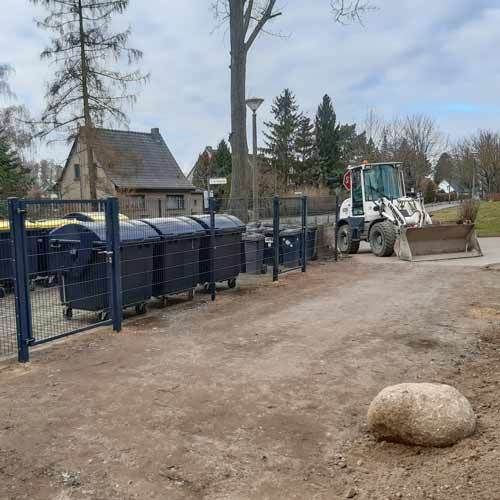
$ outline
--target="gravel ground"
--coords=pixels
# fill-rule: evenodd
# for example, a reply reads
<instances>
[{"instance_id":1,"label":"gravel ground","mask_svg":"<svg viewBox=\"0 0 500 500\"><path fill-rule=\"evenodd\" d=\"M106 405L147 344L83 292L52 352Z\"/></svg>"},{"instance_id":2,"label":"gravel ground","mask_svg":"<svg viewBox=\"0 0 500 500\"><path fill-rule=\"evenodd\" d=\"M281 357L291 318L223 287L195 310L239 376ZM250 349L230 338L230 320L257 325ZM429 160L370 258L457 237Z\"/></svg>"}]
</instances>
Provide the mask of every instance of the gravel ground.
<instances>
[{"instance_id":1,"label":"gravel ground","mask_svg":"<svg viewBox=\"0 0 500 500\"><path fill-rule=\"evenodd\" d=\"M115 336L106 328L78 336L33 352L31 365L4 364L0 371L0 498L7 500L35 499L52 500L171 500L343 499L500 499L498 351L500 347L500 274L497 270L470 266L458 269L437 265L399 265L361 255L341 262L311 265L307 274L295 273L281 278L279 285L271 285L268 278L247 283L244 287L221 293L213 305L204 294L189 303L178 301L171 307L127 322L123 333ZM387 385L411 381L450 382L469 397L480 418L476 435L449 449L430 450L376 442L367 431L365 421L367 406L378 391Z\"/></svg>"}]
</instances>

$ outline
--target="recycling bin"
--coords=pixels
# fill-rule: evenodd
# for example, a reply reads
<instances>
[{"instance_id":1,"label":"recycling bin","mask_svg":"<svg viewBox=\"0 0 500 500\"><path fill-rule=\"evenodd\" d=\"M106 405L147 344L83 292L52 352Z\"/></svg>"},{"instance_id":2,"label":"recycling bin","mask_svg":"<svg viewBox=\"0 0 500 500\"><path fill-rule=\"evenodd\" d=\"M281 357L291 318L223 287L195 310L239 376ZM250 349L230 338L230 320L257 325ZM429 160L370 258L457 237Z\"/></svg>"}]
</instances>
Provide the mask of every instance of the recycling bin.
<instances>
[{"instance_id":1,"label":"recycling bin","mask_svg":"<svg viewBox=\"0 0 500 500\"><path fill-rule=\"evenodd\" d=\"M186 292L191 296L198 283L199 273L199 256L201 241L207 232L200 224L189 218L168 217L169 218L141 219L156 231L161 239L154 245L153 256L153 296L166 300L166 296Z\"/></svg>"},{"instance_id":2,"label":"recycling bin","mask_svg":"<svg viewBox=\"0 0 500 500\"><path fill-rule=\"evenodd\" d=\"M14 256L13 251L13 242L11 236L10 225L9 221L0 221L0 297L4 296L6 290L10 290L14 287L15 279ZM39 232L30 222L26 222L25 227L28 279L32 287L34 279L38 276L39 272L38 252L37 243Z\"/></svg>"},{"instance_id":3,"label":"recycling bin","mask_svg":"<svg viewBox=\"0 0 500 500\"><path fill-rule=\"evenodd\" d=\"M6 221L0 221L0 298L5 297L5 290L12 289L14 282L14 272L12 256L12 248L9 223Z\"/></svg>"},{"instance_id":4,"label":"recycling bin","mask_svg":"<svg viewBox=\"0 0 500 500\"><path fill-rule=\"evenodd\" d=\"M280 263L282 263L284 267L289 268L300 267L302 244L302 230L299 228L288 228L280 231Z\"/></svg>"},{"instance_id":5,"label":"recycling bin","mask_svg":"<svg viewBox=\"0 0 500 500\"><path fill-rule=\"evenodd\" d=\"M242 235L245 230L245 225L236 217L229 215L221 215L217 214L215 217L215 238L214 261L214 282L221 282L227 281L229 289L236 287L236 280L241 271L242 265L242 258L241 249ZM210 215L190 216L189 218L197 222L205 231L205 235L201 240L199 267L199 276L198 283L203 284L210 283Z\"/></svg>"},{"instance_id":6,"label":"recycling bin","mask_svg":"<svg viewBox=\"0 0 500 500\"><path fill-rule=\"evenodd\" d=\"M317 239L317 229L318 229L316 225L310 224L312 225L308 225L306 232L307 247L306 248L306 256L307 260L315 260L318 258Z\"/></svg>"},{"instance_id":7,"label":"recycling bin","mask_svg":"<svg viewBox=\"0 0 500 500\"><path fill-rule=\"evenodd\" d=\"M244 257L242 260L244 267L244 272L251 274L262 274L266 272L266 266L264 263L265 235L258 232L248 232L242 235L242 244Z\"/></svg>"},{"instance_id":8,"label":"recycling bin","mask_svg":"<svg viewBox=\"0 0 500 500\"><path fill-rule=\"evenodd\" d=\"M100 320L109 318L110 300L110 267L106 250L106 225L102 222L87 222L83 222L69 224L53 230L49 236L49 266L52 271L57 273L60 286L61 300L65 307L64 315L71 319L74 309L97 312ZM133 224L126 222L120 222L120 245L122 296L123 307L135 307L137 314L146 312L146 302L152 297L153 277L153 249L159 238L157 233L150 225L137 221Z\"/></svg>"}]
</instances>

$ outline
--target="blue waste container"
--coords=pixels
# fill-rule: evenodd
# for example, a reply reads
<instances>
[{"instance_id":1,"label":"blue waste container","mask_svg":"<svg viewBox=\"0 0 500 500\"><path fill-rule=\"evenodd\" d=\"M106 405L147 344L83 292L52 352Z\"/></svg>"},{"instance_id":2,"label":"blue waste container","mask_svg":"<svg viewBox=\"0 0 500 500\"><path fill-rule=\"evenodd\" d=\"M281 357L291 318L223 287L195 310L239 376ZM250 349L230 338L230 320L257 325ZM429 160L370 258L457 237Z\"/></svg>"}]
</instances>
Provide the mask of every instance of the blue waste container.
<instances>
[{"instance_id":1,"label":"blue waste container","mask_svg":"<svg viewBox=\"0 0 500 500\"><path fill-rule=\"evenodd\" d=\"M50 249L49 262L50 270L58 275L62 302L65 307L64 313L67 318L71 318L74 309L97 312L100 320L105 320L109 317L110 301L109 265L106 254L106 225L102 222L81 222L69 224L54 230L50 233L49 240ZM153 249L159 238L157 232L148 224L141 222L119 222L122 293L123 307L135 307L137 314L146 312L146 302L152 297L153 277Z\"/></svg>"},{"instance_id":2,"label":"blue waste container","mask_svg":"<svg viewBox=\"0 0 500 500\"><path fill-rule=\"evenodd\" d=\"M242 235L245 230L245 225L236 217L229 215L221 215L217 214L215 217L215 238L214 261L214 282L221 282L227 281L228 287L233 289L236 285L236 280L241 271L242 263L242 254L241 249ZM199 284L205 284L210 282L210 215L190 216L190 218L198 223L205 231L205 235L202 240L200 249Z\"/></svg>"},{"instance_id":3,"label":"blue waste container","mask_svg":"<svg viewBox=\"0 0 500 500\"><path fill-rule=\"evenodd\" d=\"M141 219L158 233L160 239L154 246L153 269L153 296L164 299L168 296L184 292L188 292L191 298L198 283L199 275L199 255L202 238L206 235L206 230L195 221L188 218L169 217L165 218Z\"/></svg>"},{"instance_id":4,"label":"blue waste container","mask_svg":"<svg viewBox=\"0 0 500 500\"><path fill-rule=\"evenodd\" d=\"M287 268L294 268L300 266L302 245L302 230L299 228L288 228L280 231L280 262Z\"/></svg>"}]
</instances>

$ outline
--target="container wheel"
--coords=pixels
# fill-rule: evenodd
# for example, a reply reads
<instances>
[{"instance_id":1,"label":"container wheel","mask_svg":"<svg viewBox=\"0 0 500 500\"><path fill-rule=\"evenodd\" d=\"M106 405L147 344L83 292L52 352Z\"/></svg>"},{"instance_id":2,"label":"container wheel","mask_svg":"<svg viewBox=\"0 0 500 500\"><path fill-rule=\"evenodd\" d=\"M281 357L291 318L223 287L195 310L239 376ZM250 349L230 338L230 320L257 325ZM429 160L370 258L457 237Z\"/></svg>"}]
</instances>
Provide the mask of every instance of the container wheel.
<instances>
[{"instance_id":1,"label":"container wheel","mask_svg":"<svg viewBox=\"0 0 500 500\"><path fill-rule=\"evenodd\" d=\"M99 321L107 321L109 318L109 312L107 311L100 311L97 316Z\"/></svg>"},{"instance_id":2,"label":"container wheel","mask_svg":"<svg viewBox=\"0 0 500 500\"><path fill-rule=\"evenodd\" d=\"M67 307L63 309L63 314L66 319L72 319L73 315L73 310L71 307Z\"/></svg>"},{"instance_id":3,"label":"container wheel","mask_svg":"<svg viewBox=\"0 0 500 500\"><path fill-rule=\"evenodd\" d=\"M143 304L137 304L135 307L135 311L137 315L142 315L146 313L147 311L147 307L145 303L141 303Z\"/></svg>"},{"instance_id":4,"label":"container wheel","mask_svg":"<svg viewBox=\"0 0 500 500\"><path fill-rule=\"evenodd\" d=\"M263 264L261 268L261 274L267 274L268 270L268 268L267 264Z\"/></svg>"},{"instance_id":5,"label":"container wheel","mask_svg":"<svg viewBox=\"0 0 500 500\"><path fill-rule=\"evenodd\" d=\"M236 278L235 278L228 280L227 284L230 289L234 289L236 286L237 282Z\"/></svg>"},{"instance_id":6,"label":"container wheel","mask_svg":"<svg viewBox=\"0 0 500 500\"><path fill-rule=\"evenodd\" d=\"M4 288L2 287L0 287L0 299L2 299L6 296L6 292Z\"/></svg>"},{"instance_id":7,"label":"container wheel","mask_svg":"<svg viewBox=\"0 0 500 500\"><path fill-rule=\"evenodd\" d=\"M35 291L35 284L34 280L30 280L29 283L29 291L31 292Z\"/></svg>"},{"instance_id":8,"label":"container wheel","mask_svg":"<svg viewBox=\"0 0 500 500\"><path fill-rule=\"evenodd\" d=\"M194 299L194 295L195 293L194 289L190 289L188 292L188 298L189 300L193 300Z\"/></svg>"},{"instance_id":9,"label":"container wheel","mask_svg":"<svg viewBox=\"0 0 500 500\"><path fill-rule=\"evenodd\" d=\"M161 299L161 307L164 308L168 305L168 297L166 296L162 296ZM137 311L137 305L136 307L136 313ZM140 314L142 313L137 313Z\"/></svg>"}]
</instances>

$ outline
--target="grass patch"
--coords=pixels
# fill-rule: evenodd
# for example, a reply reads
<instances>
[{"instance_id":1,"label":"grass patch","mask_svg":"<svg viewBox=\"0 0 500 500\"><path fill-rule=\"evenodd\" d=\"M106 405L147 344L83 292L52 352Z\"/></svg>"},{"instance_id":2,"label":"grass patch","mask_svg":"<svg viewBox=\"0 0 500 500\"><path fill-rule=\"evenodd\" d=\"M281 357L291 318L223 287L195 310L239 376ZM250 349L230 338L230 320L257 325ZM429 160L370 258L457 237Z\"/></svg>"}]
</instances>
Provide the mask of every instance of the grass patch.
<instances>
[{"instance_id":1,"label":"grass patch","mask_svg":"<svg viewBox=\"0 0 500 500\"><path fill-rule=\"evenodd\" d=\"M479 237L500 237L500 202L487 202L485 201L480 203L480 207L476 223L476 228ZM454 207L434 212L433 217L432 216L433 221L441 223L453 223L457 221L459 217L459 207Z\"/></svg>"}]
</instances>

